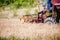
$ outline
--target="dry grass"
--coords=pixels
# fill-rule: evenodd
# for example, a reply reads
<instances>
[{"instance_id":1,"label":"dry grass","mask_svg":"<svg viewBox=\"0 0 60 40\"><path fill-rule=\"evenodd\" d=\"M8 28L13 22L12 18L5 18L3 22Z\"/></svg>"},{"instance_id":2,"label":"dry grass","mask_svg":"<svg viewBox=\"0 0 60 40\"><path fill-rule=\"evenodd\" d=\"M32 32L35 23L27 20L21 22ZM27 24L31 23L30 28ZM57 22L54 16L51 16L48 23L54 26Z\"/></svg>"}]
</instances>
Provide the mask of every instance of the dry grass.
<instances>
[{"instance_id":1,"label":"dry grass","mask_svg":"<svg viewBox=\"0 0 60 40\"><path fill-rule=\"evenodd\" d=\"M6 37L7 38L11 36L22 38L26 38L27 37L32 39L30 40L60 40L60 24L47 24L37 23L39 24L33 23L34 24L28 23L21 23L19 19L0 19L0 37Z\"/></svg>"}]
</instances>

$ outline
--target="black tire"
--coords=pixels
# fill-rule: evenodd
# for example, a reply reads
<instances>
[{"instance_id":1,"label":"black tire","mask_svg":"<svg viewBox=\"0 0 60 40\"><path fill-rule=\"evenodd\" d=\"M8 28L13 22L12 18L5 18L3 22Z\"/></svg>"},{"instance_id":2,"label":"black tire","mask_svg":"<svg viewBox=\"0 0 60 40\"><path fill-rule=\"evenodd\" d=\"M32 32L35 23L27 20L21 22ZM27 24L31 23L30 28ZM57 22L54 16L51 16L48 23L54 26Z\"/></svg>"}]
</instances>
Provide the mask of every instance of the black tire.
<instances>
[{"instance_id":1,"label":"black tire","mask_svg":"<svg viewBox=\"0 0 60 40\"><path fill-rule=\"evenodd\" d=\"M54 23L55 25L56 22L55 18L49 17L45 19L44 22L45 23Z\"/></svg>"}]
</instances>

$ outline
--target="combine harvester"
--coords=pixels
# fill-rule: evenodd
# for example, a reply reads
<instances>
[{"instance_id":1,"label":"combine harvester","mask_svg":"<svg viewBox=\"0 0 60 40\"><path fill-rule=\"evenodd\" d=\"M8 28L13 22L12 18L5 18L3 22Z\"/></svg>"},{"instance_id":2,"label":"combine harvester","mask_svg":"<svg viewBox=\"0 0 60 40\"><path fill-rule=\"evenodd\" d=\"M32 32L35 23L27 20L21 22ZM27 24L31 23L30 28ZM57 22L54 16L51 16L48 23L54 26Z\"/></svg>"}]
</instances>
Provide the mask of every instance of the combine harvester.
<instances>
[{"instance_id":1,"label":"combine harvester","mask_svg":"<svg viewBox=\"0 0 60 40\"><path fill-rule=\"evenodd\" d=\"M50 15L46 15L47 13L46 9L45 11L46 3L45 1L47 0L39 0L38 3L38 15L32 14L24 15L22 16L24 17L20 18L24 20L24 22L35 23L33 22L38 23L52 23L56 24L57 23L56 20L57 18L59 21L60 15L60 14L59 15L60 12L60 10L59 11L60 8L60 0L51 0L52 6L52 11L51 9L52 13ZM59 12L59 13L57 13L56 13L57 11L55 10L58 10ZM56 14L58 15L56 16L55 17Z\"/></svg>"},{"instance_id":2,"label":"combine harvester","mask_svg":"<svg viewBox=\"0 0 60 40\"><path fill-rule=\"evenodd\" d=\"M47 11L45 11L45 9L43 11L40 10L40 4L39 5L38 8L39 8L39 13L38 13L38 21L44 22L43 23L54 23L54 24L56 23L56 20L59 21L60 18L60 14L59 13L60 13L60 0L51 0L51 3L52 3L52 14L47 16L46 16ZM45 5L43 5L43 8ZM57 16L55 16L57 14ZM39 2L39 3L41 3Z\"/></svg>"}]
</instances>

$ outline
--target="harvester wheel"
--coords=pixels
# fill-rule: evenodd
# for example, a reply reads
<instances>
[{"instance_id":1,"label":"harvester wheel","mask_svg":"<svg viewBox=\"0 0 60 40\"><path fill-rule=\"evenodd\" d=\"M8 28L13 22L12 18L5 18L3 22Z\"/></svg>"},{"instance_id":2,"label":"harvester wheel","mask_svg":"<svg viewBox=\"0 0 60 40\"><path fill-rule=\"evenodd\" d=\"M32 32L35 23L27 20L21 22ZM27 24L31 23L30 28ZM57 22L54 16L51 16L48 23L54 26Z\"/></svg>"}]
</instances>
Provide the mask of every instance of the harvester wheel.
<instances>
[{"instance_id":1,"label":"harvester wheel","mask_svg":"<svg viewBox=\"0 0 60 40\"><path fill-rule=\"evenodd\" d=\"M45 19L44 22L45 23L51 23L55 24L56 23L55 18L49 17Z\"/></svg>"}]
</instances>

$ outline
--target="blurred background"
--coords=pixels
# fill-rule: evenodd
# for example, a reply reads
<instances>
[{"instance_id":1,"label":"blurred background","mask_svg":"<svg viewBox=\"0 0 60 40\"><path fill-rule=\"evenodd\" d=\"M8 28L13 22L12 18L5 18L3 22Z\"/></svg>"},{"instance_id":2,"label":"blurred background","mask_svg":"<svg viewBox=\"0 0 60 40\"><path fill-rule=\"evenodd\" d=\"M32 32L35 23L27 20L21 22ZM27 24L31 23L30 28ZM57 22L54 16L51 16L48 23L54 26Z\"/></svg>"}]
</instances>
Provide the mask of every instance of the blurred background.
<instances>
[{"instance_id":1,"label":"blurred background","mask_svg":"<svg viewBox=\"0 0 60 40\"><path fill-rule=\"evenodd\" d=\"M39 0L0 0L0 18L18 18L22 15L29 14L37 14L38 12L38 1L41 1ZM43 1L45 0L41 0Z\"/></svg>"}]
</instances>

